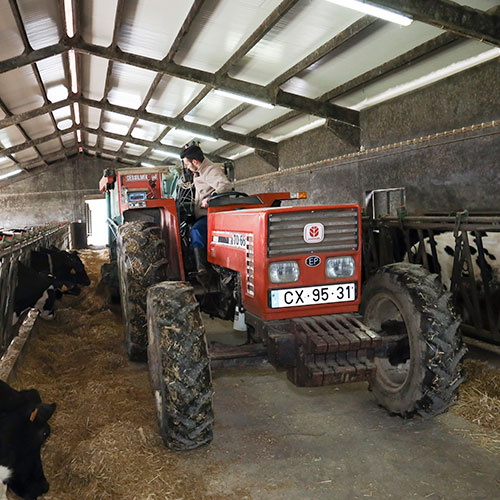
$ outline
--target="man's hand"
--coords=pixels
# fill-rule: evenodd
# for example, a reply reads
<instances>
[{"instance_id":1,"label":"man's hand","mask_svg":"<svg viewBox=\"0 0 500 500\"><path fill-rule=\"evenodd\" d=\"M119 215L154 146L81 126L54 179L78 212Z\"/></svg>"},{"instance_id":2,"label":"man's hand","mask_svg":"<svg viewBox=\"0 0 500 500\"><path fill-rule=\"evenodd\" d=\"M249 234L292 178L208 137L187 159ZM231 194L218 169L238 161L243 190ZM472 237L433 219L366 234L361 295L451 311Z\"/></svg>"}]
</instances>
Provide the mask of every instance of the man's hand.
<instances>
[{"instance_id":1,"label":"man's hand","mask_svg":"<svg viewBox=\"0 0 500 500\"><path fill-rule=\"evenodd\" d=\"M207 208L208 204L209 198L206 198L201 201L201 208Z\"/></svg>"}]
</instances>

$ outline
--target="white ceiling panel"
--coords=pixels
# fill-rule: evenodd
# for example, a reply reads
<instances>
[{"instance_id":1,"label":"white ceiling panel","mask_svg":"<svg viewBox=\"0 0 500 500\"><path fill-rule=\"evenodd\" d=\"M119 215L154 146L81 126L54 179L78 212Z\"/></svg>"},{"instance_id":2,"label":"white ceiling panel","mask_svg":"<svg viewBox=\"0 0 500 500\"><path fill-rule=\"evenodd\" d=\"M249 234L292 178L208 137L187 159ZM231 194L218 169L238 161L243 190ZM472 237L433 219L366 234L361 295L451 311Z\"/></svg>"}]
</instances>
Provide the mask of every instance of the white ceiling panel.
<instances>
[{"instance_id":1,"label":"white ceiling panel","mask_svg":"<svg viewBox=\"0 0 500 500\"><path fill-rule=\"evenodd\" d=\"M71 118L71 108L70 106L66 106L61 108L60 108L53 111L54 118L58 121L67 119Z\"/></svg>"},{"instance_id":2,"label":"white ceiling panel","mask_svg":"<svg viewBox=\"0 0 500 500\"><path fill-rule=\"evenodd\" d=\"M0 169L2 173L6 173L11 170L11 167L15 165L15 162L9 158L4 156L0 156Z\"/></svg>"},{"instance_id":3,"label":"white ceiling panel","mask_svg":"<svg viewBox=\"0 0 500 500\"><path fill-rule=\"evenodd\" d=\"M165 75L160 82L146 108L147 111L164 115L171 117L175 117L185 108L188 103L192 101L204 87L204 85L189 81Z\"/></svg>"},{"instance_id":4,"label":"white ceiling panel","mask_svg":"<svg viewBox=\"0 0 500 500\"><path fill-rule=\"evenodd\" d=\"M85 40L90 43L107 47L112 43L116 14L118 0L81 0L82 7L79 10L82 16L82 35Z\"/></svg>"},{"instance_id":5,"label":"white ceiling panel","mask_svg":"<svg viewBox=\"0 0 500 500\"><path fill-rule=\"evenodd\" d=\"M123 141L114 140L107 137L106 137L102 139L102 144L104 149L107 149L113 151L118 151L122 145Z\"/></svg>"},{"instance_id":6,"label":"white ceiling panel","mask_svg":"<svg viewBox=\"0 0 500 500\"><path fill-rule=\"evenodd\" d=\"M112 112L104 112L102 127L105 131L121 135L127 135L131 125L133 121L133 118L128 116Z\"/></svg>"},{"instance_id":7,"label":"white ceiling panel","mask_svg":"<svg viewBox=\"0 0 500 500\"><path fill-rule=\"evenodd\" d=\"M0 60L8 59L22 54L24 50L24 45L20 34L17 28L13 14L9 4L9 0L0 0Z\"/></svg>"},{"instance_id":8,"label":"white ceiling panel","mask_svg":"<svg viewBox=\"0 0 500 500\"><path fill-rule=\"evenodd\" d=\"M123 21L119 33L118 46L125 51L156 59L162 59L166 56L195 0L172 1L158 0L137 0L124 3ZM166 30L166 20L169 24Z\"/></svg>"},{"instance_id":9,"label":"white ceiling panel","mask_svg":"<svg viewBox=\"0 0 500 500\"><path fill-rule=\"evenodd\" d=\"M368 35L351 43L347 42L332 53L284 84L281 88L289 92L315 98L338 86L343 84L372 69L397 57L402 54L443 33L442 30L414 21L410 26L405 27L391 23L387 23L379 28L364 30Z\"/></svg>"},{"instance_id":10,"label":"white ceiling panel","mask_svg":"<svg viewBox=\"0 0 500 500\"><path fill-rule=\"evenodd\" d=\"M99 127L101 112L99 109L82 105L81 107L82 121L85 126L95 129Z\"/></svg>"},{"instance_id":11,"label":"white ceiling panel","mask_svg":"<svg viewBox=\"0 0 500 500\"><path fill-rule=\"evenodd\" d=\"M312 115L302 115L291 119L263 133L259 134L259 137L276 142L280 142L296 135L301 134L309 130L322 126L325 122L325 120Z\"/></svg>"},{"instance_id":12,"label":"white ceiling panel","mask_svg":"<svg viewBox=\"0 0 500 500\"><path fill-rule=\"evenodd\" d=\"M366 108L432 83L464 69L463 63L473 65L483 62L482 54L490 53L492 57L497 58L500 54L500 48L491 49L491 46L470 40L466 40L461 43L445 50L440 51L440 53L410 66L405 69L387 77L379 79L370 85L365 86L364 88L332 101L337 104L359 110Z\"/></svg>"},{"instance_id":13,"label":"white ceiling panel","mask_svg":"<svg viewBox=\"0 0 500 500\"><path fill-rule=\"evenodd\" d=\"M44 115L22 122L21 124L23 128L30 137L32 139L43 137L52 133L55 131L52 121L49 115Z\"/></svg>"},{"instance_id":14,"label":"white ceiling panel","mask_svg":"<svg viewBox=\"0 0 500 500\"><path fill-rule=\"evenodd\" d=\"M85 139L85 143L91 146L95 146L97 142L97 135L95 134L85 133L84 135Z\"/></svg>"},{"instance_id":15,"label":"white ceiling panel","mask_svg":"<svg viewBox=\"0 0 500 500\"><path fill-rule=\"evenodd\" d=\"M40 89L31 66L24 66L17 69L4 73L0 74L0 97L11 113L17 114L43 106L44 102Z\"/></svg>"},{"instance_id":16,"label":"white ceiling panel","mask_svg":"<svg viewBox=\"0 0 500 500\"><path fill-rule=\"evenodd\" d=\"M101 156L103 159L114 160L115 158L114 156L104 153L102 153Z\"/></svg>"},{"instance_id":17,"label":"white ceiling panel","mask_svg":"<svg viewBox=\"0 0 500 500\"><path fill-rule=\"evenodd\" d=\"M185 120L209 126L216 122L221 118L240 105L242 103L230 98L226 97L210 92L198 105L185 116Z\"/></svg>"},{"instance_id":18,"label":"white ceiling panel","mask_svg":"<svg viewBox=\"0 0 500 500\"><path fill-rule=\"evenodd\" d=\"M257 44L230 72L231 76L263 85L267 84L322 45L331 38L345 29L364 15L351 9L342 8L324 0L311 0L307 2L300 2L289 11ZM313 29L304 29L305 26L314 27Z\"/></svg>"},{"instance_id":19,"label":"white ceiling panel","mask_svg":"<svg viewBox=\"0 0 500 500\"><path fill-rule=\"evenodd\" d=\"M151 141L156 140L161 133L166 129L166 126L141 119L137 123L132 132L132 137Z\"/></svg>"},{"instance_id":20,"label":"white ceiling panel","mask_svg":"<svg viewBox=\"0 0 500 500\"><path fill-rule=\"evenodd\" d=\"M17 126L10 126L5 128L0 129L0 145L4 148L8 148L25 142L25 138L20 131Z\"/></svg>"},{"instance_id":21,"label":"white ceiling panel","mask_svg":"<svg viewBox=\"0 0 500 500\"><path fill-rule=\"evenodd\" d=\"M42 60L36 63L38 69L48 95L53 103L67 98L68 94L67 88L65 87L66 77L62 55L56 55Z\"/></svg>"},{"instance_id":22,"label":"white ceiling panel","mask_svg":"<svg viewBox=\"0 0 500 500\"><path fill-rule=\"evenodd\" d=\"M135 144L127 143L123 149L123 153L135 156L139 156L143 154L147 149L146 147L139 145Z\"/></svg>"},{"instance_id":23,"label":"white ceiling panel","mask_svg":"<svg viewBox=\"0 0 500 500\"><path fill-rule=\"evenodd\" d=\"M262 126L267 123L284 115L290 111L290 109L277 106L272 109L253 107L239 114L230 121L223 125L223 128L234 130L238 129L242 133L248 133Z\"/></svg>"},{"instance_id":24,"label":"white ceiling panel","mask_svg":"<svg viewBox=\"0 0 500 500\"><path fill-rule=\"evenodd\" d=\"M95 100L100 100L103 98L109 61L104 58L82 54L80 59L81 63L82 75L81 83L82 87L82 92L85 97Z\"/></svg>"},{"instance_id":25,"label":"white ceiling panel","mask_svg":"<svg viewBox=\"0 0 500 500\"><path fill-rule=\"evenodd\" d=\"M129 65L115 62L113 65L113 69L111 77L111 88L107 99L113 104L124 106L135 109L138 109L144 100L149 89L156 75L153 71L143 69Z\"/></svg>"},{"instance_id":26,"label":"white ceiling panel","mask_svg":"<svg viewBox=\"0 0 500 500\"><path fill-rule=\"evenodd\" d=\"M59 0L17 0L18 5L30 44L36 50L54 44L58 43L63 33L63 21L61 17L60 4Z\"/></svg>"},{"instance_id":27,"label":"white ceiling panel","mask_svg":"<svg viewBox=\"0 0 500 500\"><path fill-rule=\"evenodd\" d=\"M24 162L32 160L38 158L38 155L34 148L29 148L24 150L23 150L12 155L15 159L16 161L20 162Z\"/></svg>"},{"instance_id":28,"label":"white ceiling panel","mask_svg":"<svg viewBox=\"0 0 500 500\"><path fill-rule=\"evenodd\" d=\"M197 16L197 25L195 29L191 29L184 39L175 57L175 62L191 67L213 72L217 71L225 62L245 41L258 27L273 10L280 4L282 0L262 0L258 1L240 0L207 0L203 5L201 11Z\"/></svg>"},{"instance_id":29,"label":"white ceiling panel","mask_svg":"<svg viewBox=\"0 0 500 500\"><path fill-rule=\"evenodd\" d=\"M65 147L69 147L75 145L76 143L75 133L70 133L62 136L62 140Z\"/></svg>"},{"instance_id":30,"label":"white ceiling panel","mask_svg":"<svg viewBox=\"0 0 500 500\"><path fill-rule=\"evenodd\" d=\"M61 149L61 145L58 139L54 139L41 144L37 146L41 153L45 155L48 154L53 153L60 150Z\"/></svg>"}]
</instances>

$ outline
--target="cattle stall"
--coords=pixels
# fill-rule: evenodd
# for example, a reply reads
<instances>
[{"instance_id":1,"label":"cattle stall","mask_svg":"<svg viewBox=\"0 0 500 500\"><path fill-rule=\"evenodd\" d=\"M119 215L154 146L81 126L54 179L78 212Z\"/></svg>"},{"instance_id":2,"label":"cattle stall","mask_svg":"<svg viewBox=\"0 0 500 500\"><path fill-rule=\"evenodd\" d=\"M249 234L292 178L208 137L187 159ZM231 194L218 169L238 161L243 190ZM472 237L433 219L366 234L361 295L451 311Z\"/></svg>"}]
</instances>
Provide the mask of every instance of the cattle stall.
<instances>
[{"instance_id":1,"label":"cattle stall","mask_svg":"<svg viewBox=\"0 0 500 500\"><path fill-rule=\"evenodd\" d=\"M16 325L12 325L14 295L16 287L18 262L29 263L30 252L40 248L54 246L62 249L71 248L71 239L70 224L66 223L41 227L23 233L17 237L4 242L0 245L0 357L4 354L13 339L16 335L21 321L18 321Z\"/></svg>"},{"instance_id":2,"label":"cattle stall","mask_svg":"<svg viewBox=\"0 0 500 500\"><path fill-rule=\"evenodd\" d=\"M401 206L397 215L366 216L363 221L363 268L365 279L374 274L379 267L390 263L405 261L422 265L431 272L439 274L443 283L451 293L454 306L462 318L461 329L464 334L489 344L500 345L500 310L498 306L500 298L500 257L498 242L500 242L500 214L492 213L481 213L475 214L464 210L453 214L443 214L407 215Z\"/></svg>"}]
</instances>

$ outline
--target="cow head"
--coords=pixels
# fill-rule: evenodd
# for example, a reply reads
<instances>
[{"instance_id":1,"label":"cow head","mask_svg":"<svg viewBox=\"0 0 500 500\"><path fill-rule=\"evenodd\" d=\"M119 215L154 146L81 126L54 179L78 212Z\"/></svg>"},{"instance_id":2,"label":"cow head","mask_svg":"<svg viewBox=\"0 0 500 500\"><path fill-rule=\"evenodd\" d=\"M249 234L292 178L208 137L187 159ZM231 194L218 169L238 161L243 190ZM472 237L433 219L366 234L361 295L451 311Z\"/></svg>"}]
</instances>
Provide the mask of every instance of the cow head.
<instances>
[{"instance_id":1,"label":"cow head","mask_svg":"<svg viewBox=\"0 0 500 500\"><path fill-rule=\"evenodd\" d=\"M9 466L12 470L12 474L7 483L14 493L24 500L35 500L49 490L49 484L46 479L43 470L40 453L41 448L49 436L51 431L48 421L56 409L56 403L48 404L41 403L35 406L25 406L10 416L16 419L15 427L8 430L15 435L10 442L14 447L14 456L12 462Z\"/></svg>"},{"instance_id":2,"label":"cow head","mask_svg":"<svg viewBox=\"0 0 500 500\"><path fill-rule=\"evenodd\" d=\"M69 253L70 264L71 262L70 274L74 276L76 283L81 285L86 286L90 285L90 279L81 260L76 251L73 251Z\"/></svg>"}]
</instances>

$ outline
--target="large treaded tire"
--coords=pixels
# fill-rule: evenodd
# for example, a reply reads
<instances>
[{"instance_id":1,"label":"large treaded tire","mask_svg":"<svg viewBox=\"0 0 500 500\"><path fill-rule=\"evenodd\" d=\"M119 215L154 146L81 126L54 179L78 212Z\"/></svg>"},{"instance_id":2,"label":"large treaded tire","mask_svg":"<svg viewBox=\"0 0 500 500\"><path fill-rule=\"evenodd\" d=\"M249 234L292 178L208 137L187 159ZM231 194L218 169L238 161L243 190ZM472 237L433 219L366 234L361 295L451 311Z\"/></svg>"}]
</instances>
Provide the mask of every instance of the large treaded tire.
<instances>
[{"instance_id":1,"label":"large treaded tire","mask_svg":"<svg viewBox=\"0 0 500 500\"><path fill-rule=\"evenodd\" d=\"M460 322L452 307L451 294L446 291L437 274L431 274L422 266L404 263L397 263L382 267L367 283L363 291L361 309L366 325L383 335L400 335L401 340L393 344L386 357L374 358L377 369L371 388L379 404L392 413L407 417L419 414L424 417L432 417L445 411L457 398L459 386L463 380L462 359L466 351L458 331Z\"/></svg>"},{"instance_id":2,"label":"large treaded tire","mask_svg":"<svg viewBox=\"0 0 500 500\"><path fill-rule=\"evenodd\" d=\"M146 361L147 351L147 335L146 298L147 288L167 278L167 254L165 242L161 238L160 228L150 222L135 221L126 223L119 227L117 238L117 254L121 304L124 326L124 334L125 346L129 359L133 361Z\"/></svg>"},{"instance_id":3,"label":"large treaded tire","mask_svg":"<svg viewBox=\"0 0 500 500\"><path fill-rule=\"evenodd\" d=\"M156 401L160 433L167 447L174 450L190 450L211 442L213 435L212 382L205 331L193 287L184 282L163 282L149 288L147 298L148 340L148 361L153 389Z\"/></svg>"}]
</instances>

